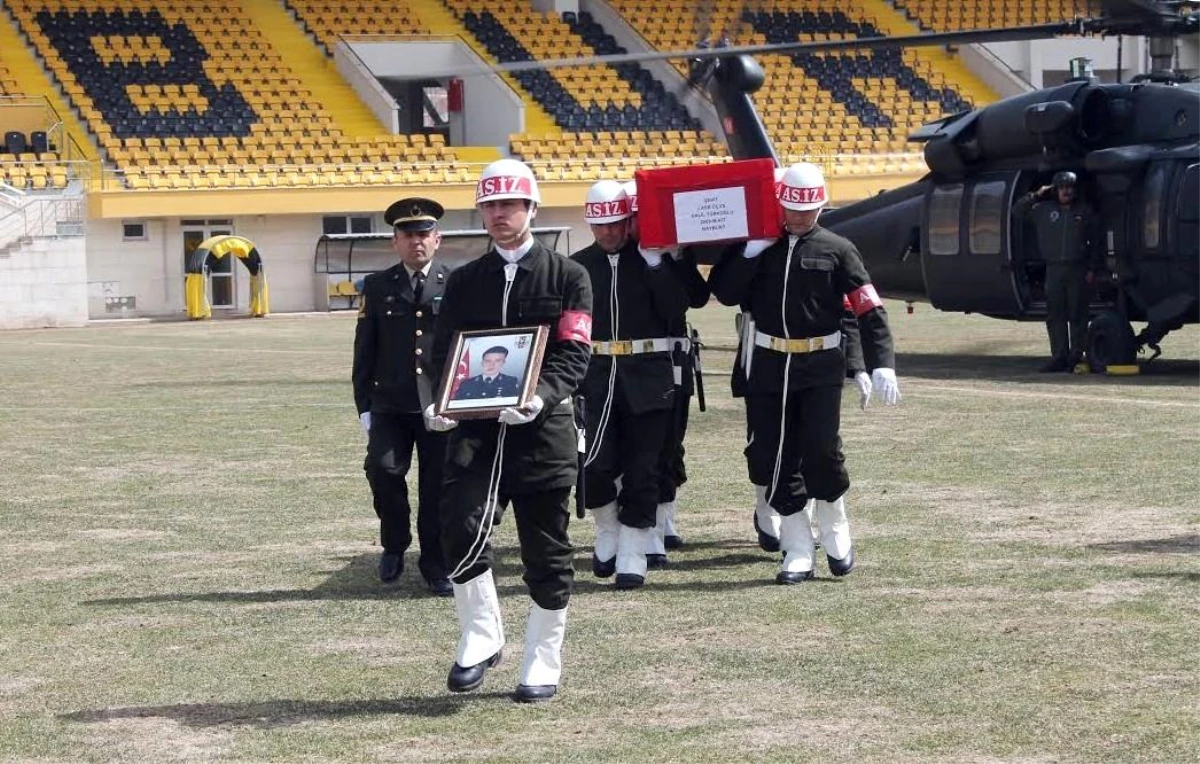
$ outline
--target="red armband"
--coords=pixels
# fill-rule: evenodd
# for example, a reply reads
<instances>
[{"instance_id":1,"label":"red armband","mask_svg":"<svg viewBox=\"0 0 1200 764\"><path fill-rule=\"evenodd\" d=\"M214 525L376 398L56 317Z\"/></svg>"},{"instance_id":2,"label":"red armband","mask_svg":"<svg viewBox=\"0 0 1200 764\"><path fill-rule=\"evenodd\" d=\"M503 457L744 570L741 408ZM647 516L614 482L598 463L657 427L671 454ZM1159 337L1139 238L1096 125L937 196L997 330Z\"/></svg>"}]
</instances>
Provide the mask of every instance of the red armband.
<instances>
[{"instance_id":1,"label":"red armband","mask_svg":"<svg viewBox=\"0 0 1200 764\"><path fill-rule=\"evenodd\" d=\"M843 295L843 306L844 310L848 311L852 311L853 309L849 299L847 296Z\"/></svg>"},{"instance_id":2,"label":"red armband","mask_svg":"<svg viewBox=\"0 0 1200 764\"><path fill-rule=\"evenodd\" d=\"M860 317L871 310L882 307L883 305L872 283L868 283L846 295L846 296L856 317Z\"/></svg>"},{"instance_id":3,"label":"red armband","mask_svg":"<svg viewBox=\"0 0 1200 764\"><path fill-rule=\"evenodd\" d=\"M557 341L575 341L590 344L591 339L592 317L586 311L564 311L561 315L558 324L556 336Z\"/></svg>"}]
</instances>

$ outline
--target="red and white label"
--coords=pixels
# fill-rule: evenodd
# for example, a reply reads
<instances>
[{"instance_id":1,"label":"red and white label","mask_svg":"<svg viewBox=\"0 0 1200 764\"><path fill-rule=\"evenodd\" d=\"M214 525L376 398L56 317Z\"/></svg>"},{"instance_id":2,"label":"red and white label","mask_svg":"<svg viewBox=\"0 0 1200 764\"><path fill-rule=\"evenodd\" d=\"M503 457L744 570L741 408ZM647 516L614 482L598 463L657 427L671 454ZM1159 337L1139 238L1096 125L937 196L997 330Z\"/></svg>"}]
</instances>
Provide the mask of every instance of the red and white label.
<instances>
[{"instance_id":1,"label":"red and white label","mask_svg":"<svg viewBox=\"0 0 1200 764\"><path fill-rule=\"evenodd\" d=\"M603 202L593 202L585 204L585 220L592 220L602 218L625 216L630 213L629 201L627 198Z\"/></svg>"},{"instance_id":2,"label":"red and white label","mask_svg":"<svg viewBox=\"0 0 1200 764\"><path fill-rule=\"evenodd\" d=\"M867 283L845 296L850 302L851 308L857 317L860 317L871 310L882 307L883 305L872 283Z\"/></svg>"},{"instance_id":3,"label":"red and white label","mask_svg":"<svg viewBox=\"0 0 1200 764\"><path fill-rule=\"evenodd\" d=\"M843 308L848 311L853 310L849 297L843 295Z\"/></svg>"},{"instance_id":4,"label":"red and white label","mask_svg":"<svg viewBox=\"0 0 1200 764\"><path fill-rule=\"evenodd\" d=\"M557 341L573 341L590 344L591 340L592 318L590 314L584 311L564 311L561 315L558 324L556 336Z\"/></svg>"},{"instance_id":5,"label":"red and white label","mask_svg":"<svg viewBox=\"0 0 1200 764\"><path fill-rule=\"evenodd\" d=\"M811 204L824 203L826 199L826 191L824 186L810 187L796 187L780 184L779 199L784 202L798 204Z\"/></svg>"},{"instance_id":6,"label":"red and white label","mask_svg":"<svg viewBox=\"0 0 1200 764\"><path fill-rule=\"evenodd\" d=\"M476 201L489 197L503 195L518 195L531 196L531 184L529 178L517 176L495 176L482 179L477 183Z\"/></svg>"},{"instance_id":7,"label":"red and white label","mask_svg":"<svg viewBox=\"0 0 1200 764\"><path fill-rule=\"evenodd\" d=\"M638 213L638 195L629 195L628 198L628 208L630 213Z\"/></svg>"}]
</instances>

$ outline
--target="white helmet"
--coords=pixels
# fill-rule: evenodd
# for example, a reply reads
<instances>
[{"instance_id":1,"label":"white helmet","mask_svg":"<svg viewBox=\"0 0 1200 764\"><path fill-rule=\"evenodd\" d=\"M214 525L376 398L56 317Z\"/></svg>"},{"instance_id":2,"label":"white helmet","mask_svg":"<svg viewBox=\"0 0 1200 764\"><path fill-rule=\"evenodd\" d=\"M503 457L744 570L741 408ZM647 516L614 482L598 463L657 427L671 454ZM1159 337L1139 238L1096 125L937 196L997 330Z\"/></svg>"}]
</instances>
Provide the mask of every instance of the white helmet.
<instances>
[{"instance_id":1,"label":"white helmet","mask_svg":"<svg viewBox=\"0 0 1200 764\"><path fill-rule=\"evenodd\" d=\"M624 188L620 182L612 180L601 180L594 184L586 194L584 220L590 224L604 224L618 222L631 216L629 198Z\"/></svg>"},{"instance_id":2,"label":"white helmet","mask_svg":"<svg viewBox=\"0 0 1200 764\"><path fill-rule=\"evenodd\" d=\"M539 204L541 200L536 179L531 168L521 161L513 159L502 159L493 162L483 169L477 184L476 195L476 204L488 201L511 199L527 200Z\"/></svg>"},{"instance_id":3,"label":"white helmet","mask_svg":"<svg viewBox=\"0 0 1200 764\"><path fill-rule=\"evenodd\" d=\"M787 168L779 186L778 197L783 208L798 211L809 211L819 209L829 202L826 181L820 168L810 163L798 163Z\"/></svg>"},{"instance_id":4,"label":"white helmet","mask_svg":"<svg viewBox=\"0 0 1200 764\"><path fill-rule=\"evenodd\" d=\"M636 181L628 181L623 184L623 187L629 199L630 213L633 214L638 214L638 194Z\"/></svg>"}]
</instances>

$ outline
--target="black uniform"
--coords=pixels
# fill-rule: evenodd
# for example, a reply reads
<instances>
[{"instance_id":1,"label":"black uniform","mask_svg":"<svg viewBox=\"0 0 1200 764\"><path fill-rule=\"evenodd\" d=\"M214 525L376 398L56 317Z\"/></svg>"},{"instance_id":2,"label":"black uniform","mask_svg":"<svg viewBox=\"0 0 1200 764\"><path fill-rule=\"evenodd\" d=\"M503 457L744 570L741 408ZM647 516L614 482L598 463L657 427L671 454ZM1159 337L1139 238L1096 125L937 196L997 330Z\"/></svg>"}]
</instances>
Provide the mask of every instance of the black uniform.
<instances>
[{"instance_id":1,"label":"black uniform","mask_svg":"<svg viewBox=\"0 0 1200 764\"><path fill-rule=\"evenodd\" d=\"M355 338L352 380L358 413L372 412L364 470L373 493L374 508L381 522L381 543L385 552L402 555L412 542L406 475L410 468L414 444L419 458L417 531L420 542L419 569L427 581L447 577L440 539L438 509L446 442L444 434L427 431L421 412L431 401L439 370L431 362L434 322L450 270L436 261L430 263L418 297L403 263L365 278Z\"/></svg>"},{"instance_id":2,"label":"black uniform","mask_svg":"<svg viewBox=\"0 0 1200 764\"><path fill-rule=\"evenodd\" d=\"M450 432L441 509L443 546L450 571L476 552L492 475L497 474L500 503L512 500L527 583L533 600L547 611L566 608L573 579L572 548L567 535L569 494L577 475L577 438L570 398L582 380L589 361L592 294L586 272L576 264L536 242L518 262L506 306L504 302L507 261L494 250L454 271L448 282L437 326L433 354L435 368L443 369L455 331L546 324L551 331L535 393L544 401L544 410L530 424L503 426L496 420L468 419ZM465 584L491 567L491 545L485 545L477 561L451 580Z\"/></svg>"},{"instance_id":3,"label":"black uniform","mask_svg":"<svg viewBox=\"0 0 1200 764\"><path fill-rule=\"evenodd\" d=\"M518 385L519 380L515 377L501 373L491 380L480 375L464 380L454 394L454 400L483 399L502 397L516 397L519 393Z\"/></svg>"},{"instance_id":4,"label":"black uniform","mask_svg":"<svg viewBox=\"0 0 1200 764\"><path fill-rule=\"evenodd\" d=\"M1032 221L1037 231L1038 248L1046 264L1045 290L1047 311L1047 325L1052 357L1057 361L1072 365L1082 359L1086 341L1089 312L1089 296L1085 278L1088 270L1097 270L1103 266L1103 251L1099 244L1098 219L1092 206L1078 197L1069 205L1063 205L1055 198L1042 200L1036 191L1021 198L1013 209L1018 218Z\"/></svg>"},{"instance_id":5,"label":"black uniform","mask_svg":"<svg viewBox=\"0 0 1200 764\"><path fill-rule=\"evenodd\" d=\"M809 497L833 502L850 487L838 436L842 388L846 374L846 361L840 342L830 347L798 352L755 345L749 371L740 370L742 378L734 383L745 393L750 436L746 451L751 483L767 486L768 504L784 516L802 512ZM755 330L771 337L795 340L824 337L840 330L845 313L843 298L848 295L858 318L866 366L894 368L893 346L885 312L875 293L857 250L850 241L818 226L799 237L783 236L755 258L744 258L744 243L728 248L710 274L709 283L716 298L725 305L742 305L755 322Z\"/></svg>"},{"instance_id":6,"label":"black uniform","mask_svg":"<svg viewBox=\"0 0 1200 764\"><path fill-rule=\"evenodd\" d=\"M620 476L622 484L617 516L621 524L634 528L653 528L659 497L659 459L672 417L675 388L671 354L667 346L658 351L627 354L593 354L581 390L587 402L587 507L601 507L617 499L616 479ZM688 298L673 268L666 261L651 269L642 257L635 241L631 240L616 254L615 279L610 256L595 243L571 256L587 271L595 296L593 341L669 339L672 318L684 312Z\"/></svg>"},{"instance_id":7,"label":"black uniform","mask_svg":"<svg viewBox=\"0 0 1200 764\"><path fill-rule=\"evenodd\" d=\"M695 392L695 355L688 350L690 340L685 309L669 319L669 330L671 338L685 338L689 343L676 343L683 346L674 348L672 354L675 367L675 405L660 459L659 490L659 503L675 501L677 489L687 481L684 443L689 417L691 399ZM699 271L694 252L684 246L679 260L672 260L670 265L674 268L687 296L687 308L703 308L708 303L711 293L707 282Z\"/></svg>"}]
</instances>

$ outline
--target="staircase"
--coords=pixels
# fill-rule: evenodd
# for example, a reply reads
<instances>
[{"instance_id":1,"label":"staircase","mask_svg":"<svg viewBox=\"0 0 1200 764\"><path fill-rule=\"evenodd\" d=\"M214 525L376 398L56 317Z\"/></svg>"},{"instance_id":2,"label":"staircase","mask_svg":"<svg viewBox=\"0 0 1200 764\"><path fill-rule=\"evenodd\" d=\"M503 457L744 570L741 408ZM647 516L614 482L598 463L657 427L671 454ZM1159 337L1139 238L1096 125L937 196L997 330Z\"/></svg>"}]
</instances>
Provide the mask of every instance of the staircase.
<instances>
[{"instance_id":1,"label":"staircase","mask_svg":"<svg viewBox=\"0 0 1200 764\"><path fill-rule=\"evenodd\" d=\"M19 35L16 21L0 2L0 60L19 86L22 95L34 97L43 97L63 122L68 134L84 156L71 158L93 161L98 160L98 153L88 134L59 93L51 79L43 69L31 49ZM64 147L60 147L60 151L65 151Z\"/></svg>"},{"instance_id":2,"label":"staircase","mask_svg":"<svg viewBox=\"0 0 1200 764\"><path fill-rule=\"evenodd\" d=\"M497 65L498 61L467 30L440 0L409 0L409 5L424 21L432 33L440 35L456 36L469 46L481 59L491 65ZM509 74L504 73L500 75L511 88L521 97L525 110L525 130L529 133L561 133L560 129L554 120L528 92L523 89L518 81ZM462 148L456 147L456 154L465 161L473 161L465 156Z\"/></svg>"},{"instance_id":3,"label":"staircase","mask_svg":"<svg viewBox=\"0 0 1200 764\"><path fill-rule=\"evenodd\" d=\"M247 16L264 34L290 71L329 113L334 124L349 138L380 136L388 132L339 73L331 59L324 56L317 44L308 36L279 0L244 0L243 9Z\"/></svg>"},{"instance_id":4,"label":"staircase","mask_svg":"<svg viewBox=\"0 0 1200 764\"><path fill-rule=\"evenodd\" d=\"M948 82L952 84L961 96L977 107L999 100L999 95L963 63L961 58L948 52L944 48L931 46L911 49L919 57L931 63L935 70L944 74ZM876 18L879 30L888 36L914 35L922 31L886 0L860 0L861 6L866 12Z\"/></svg>"}]
</instances>

